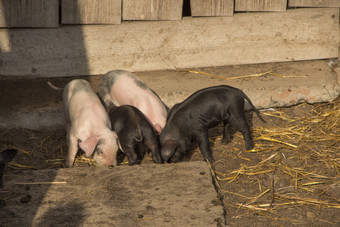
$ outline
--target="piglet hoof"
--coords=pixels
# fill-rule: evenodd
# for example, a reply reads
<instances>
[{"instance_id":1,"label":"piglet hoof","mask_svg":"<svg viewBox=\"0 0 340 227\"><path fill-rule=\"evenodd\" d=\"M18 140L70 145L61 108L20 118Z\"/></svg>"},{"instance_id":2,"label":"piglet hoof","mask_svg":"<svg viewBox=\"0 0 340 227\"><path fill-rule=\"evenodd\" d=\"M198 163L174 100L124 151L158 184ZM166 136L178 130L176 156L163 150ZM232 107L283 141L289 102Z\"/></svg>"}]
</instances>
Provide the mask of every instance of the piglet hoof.
<instances>
[{"instance_id":1,"label":"piglet hoof","mask_svg":"<svg viewBox=\"0 0 340 227\"><path fill-rule=\"evenodd\" d=\"M246 150L252 150L254 148L254 144L252 142L251 144L247 144L246 146Z\"/></svg>"},{"instance_id":2,"label":"piglet hoof","mask_svg":"<svg viewBox=\"0 0 340 227\"><path fill-rule=\"evenodd\" d=\"M130 162L129 160L128 165L131 166L132 166L136 164L135 162Z\"/></svg>"},{"instance_id":3,"label":"piglet hoof","mask_svg":"<svg viewBox=\"0 0 340 227\"><path fill-rule=\"evenodd\" d=\"M208 157L207 156L206 161L211 164L214 162L214 158L212 157Z\"/></svg>"},{"instance_id":4,"label":"piglet hoof","mask_svg":"<svg viewBox=\"0 0 340 227\"><path fill-rule=\"evenodd\" d=\"M153 162L156 164L164 164L164 161L160 158L153 158Z\"/></svg>"},{"instance_id":5,"label":"piglet hoof","mask_svg":"<svg viewBox=\"0 0 340 227\"><path fill-rule=\"evenodd\" d=\"M221 143L225 145L231 142L231 138L223 138L221 142L223 142Z\"/></svg>"}]
</instances>

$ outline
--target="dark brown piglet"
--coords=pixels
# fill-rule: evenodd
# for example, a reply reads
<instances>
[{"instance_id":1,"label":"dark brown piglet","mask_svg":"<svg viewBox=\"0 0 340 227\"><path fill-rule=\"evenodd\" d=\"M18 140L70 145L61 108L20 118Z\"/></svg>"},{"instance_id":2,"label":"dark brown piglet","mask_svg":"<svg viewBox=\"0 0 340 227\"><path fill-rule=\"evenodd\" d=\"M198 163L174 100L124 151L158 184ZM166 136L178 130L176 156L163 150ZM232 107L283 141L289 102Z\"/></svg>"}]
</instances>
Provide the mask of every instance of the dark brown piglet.
<instances>
[{"instance_id":1,"label":"dark brown piglet","mask_svg":"<svg viewBox=\"0 0 340 227\"><path fill-rule=\"evenodd\" d=\"M145 149L144 145L149 148L152 154L153 161L156 163L162 163L160 152L159 142L157 137L151 124L140 110L133 106L128 105L124 105L115 108L109 112L109 116L111 121L112 130L113 130L117 133L120 146L121 149L128 158L129 164L130 165L138 164L143 158L145 154Z\"/></svg>"}]
</instances>

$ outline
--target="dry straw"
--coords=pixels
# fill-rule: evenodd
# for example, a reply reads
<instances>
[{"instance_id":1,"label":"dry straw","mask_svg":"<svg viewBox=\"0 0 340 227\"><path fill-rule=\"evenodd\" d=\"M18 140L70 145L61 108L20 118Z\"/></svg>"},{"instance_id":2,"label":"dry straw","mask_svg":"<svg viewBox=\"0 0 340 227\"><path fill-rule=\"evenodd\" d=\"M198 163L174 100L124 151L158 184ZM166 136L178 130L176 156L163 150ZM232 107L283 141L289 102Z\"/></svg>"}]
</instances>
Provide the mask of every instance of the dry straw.
<instances>
[{"instance_id":1,"label":"dry straw","mask_svg":"<svg viewBox=\"0 0 340 227\"><path fill-rule=\"evenodd\" d=\"M340 179L339 175L340 165L340 154L339 150L340 144L340 98L330 103L319 104L311 105L305 104L294 108L301 108L306 107L311 108L311 113L298 117L293 117L286 114L284 109L279 109L273 112L263 112L267 119L274 118L278 119L283 122L283 126L275 127L254 127L253 134L256 144L256 148L251 152L259 152L254 154L260 156L263 160L254 165L249 165L243 164L237 169L228 172L220 173L216 173L217 179L228 184L235 183L242 178L253 179L248 177L258 177L255 179L269 179L261 176L271 176L271 186L267 188L258 196L247 196L228 191L224 192L239 197L239 202L235 202L234 206L251 213L255 213L271 219L275 219L278 223L286 221L281 218L279 211L283 208L293 208L302 213L314 206L318 209L340 209L340 199L333 195L328 195L328 189L339 190L340 186ZM288 179L288 184L281 188L276 186L275 182L283 182L280 178ZM330 223L336 225L339 220L318 220L322 222ZM269 193L270 190L271 195L258 202L258 197L263 197L264 193ZM262 185L267 183L259 180ZM290 223L295 223L294 220L290 220Z\"/></svg>"}]
</instances>

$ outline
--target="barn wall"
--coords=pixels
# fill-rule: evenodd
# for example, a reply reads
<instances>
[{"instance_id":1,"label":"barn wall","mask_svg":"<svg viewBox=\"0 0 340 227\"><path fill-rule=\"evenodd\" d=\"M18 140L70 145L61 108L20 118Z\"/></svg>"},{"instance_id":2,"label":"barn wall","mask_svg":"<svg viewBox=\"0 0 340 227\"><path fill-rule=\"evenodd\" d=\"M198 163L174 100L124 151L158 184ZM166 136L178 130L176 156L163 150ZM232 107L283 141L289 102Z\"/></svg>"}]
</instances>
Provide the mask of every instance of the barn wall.
<instances>
[{"instance_id":1,"label":"barn wall","mask_svg":"<svg viewBox=\"0 0 340 227\"><path fill-rule=\"evenodd\" d=\"M121 0L93 0L90 2L87 0L61 0L61 23L64 24L121 24L121 10L122 12L121 4L122 4Z\"/></svg>"},{"instance_id":2,"label":"barn wall","mask_svg":"<svg viewBox=\"0 0 340 227\"><path fill-rule=\"evenodd\" d=\"M191 10L191 15L194 16L229 16L233 15L234 9L234 0L216 0L212 1L200 0L190 0Z\"/></svg>"},{"instance_id":3,"label":"barn wall","mask_svg":"<svg viewBox=\"0 0 340 227\"><path fill-rule=\"evenodd\" d=\"M123 15L122 19L125 20L181 20L182 16L182 10L183 0L137 0L139 1L133 0L123 0Z\"/></svg>"},{"instance_id":4,"label":"barn wall","mask_svg":"<svg viewBox=\"0 0 340 227\"><path fill-rule=\"evenodd\" d=\"M0 27L59 27L59 0L0 0Z\"/></svg>"},{"instance_id":5,"label":"barn wall","mask_svg":"<svg viewBox=\"0 0 340 227\"><path fill-rule=\"evenodd\" d=\"M235 11L285 11L287 6L287 0L235 0Z\"/></svg>"},{"instance_id":6,"label":"barn wall","mask_svg":"<svg viewBox=\"0 0 340 227\"><path fill-rule=\"evenodd\" d=\"M77 26L64 26L57 29L11 29L10 42L16 44L8 47L8 52L2 52L0 75L64 76L95 74L102 74L109 70L118 68L135 71L226 65L316 59L338 57L339 15L339 9L328 9L302 9L292 10L282 13L267 13L239 14L232 17L200 18L185 18L181 21L147 22L124 23L120 25L82 26L81 32ZM4 44L8 38L8 30L2 29L0 33L0 43ZM83 37L83 42L76 43L71 41L79 39L79 35Z\"/></svg>"},{"instance_id":7,"label":"barn wall","mask_svg":"<svg viewBox=\"0 0 340 227\"><path fill-rule=\"evenodd\" d=\"M116 17L111 21L106 20L106 8L99 4L86 5L86 4L100 1L71 0L67 2L73 7L67 7L68 11L60 14L67 15L68 19L61 19L62 26L54 28L13 28L7 24L10 28L0 28L0 75L12 76L23 75L38 77L49 77L103 74L109 70L121 68L132 71L160 70L182 68L275 62L332 58L338 57L339 27L339 8L306 8L290 9L283 12L268 12L236 13L232 15L228 13L232 3L228 0L213 0L211 7L199 0L190 0L191 4L201 5L201 12L203 17L177 17L171 17L165 9L169 0L161 0L155 5L155 0L143 0L143 2L151 2L154 7L145 7L133 17L137 20L142 15L156 16L157 20L172 20L170 21L120 21L124 13L124 6L135 7L131 1L104 0L111 8L120 7L123 11L119 10L115 12ZM6 16L8 11L0 11L0 21L11 22ZM14 0L21 7L31 1L46 1L44 0ZM5 3L11 10L10 0L2 0L0 6ZM177 8L181 8L184 0L176 0ZM214 16L225 12L225 16L207 17L207 12ZM264 7L268 7L267 0L259 1ZM307 2L296 0L294 4L299 3L303 5ZM98 23L109 23L109 25L92 25ZM67 25L69 23L90 25ZM333 4L330 0L327 4Z\"/></svg>"},{"instance_id":8,"label":"barn wall","mask_svg":"<svg viewBox=\"0 0 340 227\"><path fill-rule=\"evenodd\" d=\"M288 5L290 7L340 7L340 1L338 0L289 0Z\"/></svg>"}]
</instances>

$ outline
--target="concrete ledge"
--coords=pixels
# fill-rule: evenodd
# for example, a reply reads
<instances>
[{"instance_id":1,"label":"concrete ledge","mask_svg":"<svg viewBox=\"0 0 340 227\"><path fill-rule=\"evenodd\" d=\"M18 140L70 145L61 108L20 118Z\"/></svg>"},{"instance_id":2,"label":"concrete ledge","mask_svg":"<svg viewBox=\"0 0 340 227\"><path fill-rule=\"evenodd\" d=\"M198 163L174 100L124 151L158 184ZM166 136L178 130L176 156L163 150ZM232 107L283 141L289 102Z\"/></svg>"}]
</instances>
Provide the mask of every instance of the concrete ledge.
<instances>
[{"instance_id":1,"label":"concrete ledge","mask_svg":"<svg viewBox=\"0 0 340 227\"><path fill-rule=\"evenodd\" d=\"M215 67L194 69L189 69L201 73L191 73L187 71L166 71L160 75L159 71L138 73L137 75L148 82L150 87L156 87L161 80L163 88L158 91L165 103L171 106L178 102L180 102L195 91L210 86L214 86L224 84L236 87L244 91L249 97L257 108L262 109L272 107L292 106L304 102L310 103L327 102L331 101L338 97L340 93L340 87L337 80L338 74L328 66L328 60L317 60L313 61L288 62L234 66ZM148 77L159 78L159 81L154 80L148 81ZM267 72L271 72L272 74L261 75Z\"/></svg>"},{"instance_id":2,"label":"concrete ledge","mask_svg":"<svg viewBox=\"0 0 340 227\"><path fill-rule=\"evenodd\" d=\"M64 119L62 105L58 105L53 107L43 107L34 109L26 108L28 109L13 110L9 112L5 111L0 111L0 128L24 128L28 129L37 130L44 128L54 129L64 127Z\"/></svg>"},{"instance_id":3,"label":"concrete ledge","mask_svg":"<svg viewBox=\"0 0 340 227\"><path fill-rule=\"evenodd\" d=\"M192 73L187 70L175 71L177 70L141 72L135 73L161 96L164 102L170 107L177 103L182 101L194 92L202 88L223 84L230 85L241 89L248 95L256 107L261 109L270 107L289 106L304 102L310 103L327 102L331 101L339 96L340 90L338 80L340 73L339 68L331 69L328 65L328 60L318 60L314 61L309 61L233 66L190 69L202 73ZM46 100L39 107L39 97L30 97L25 92L21 98L22 105L10 108L10 102L0 106L0 128L8 128L15 127L32 129L37 130L43 127L47 127L51 129L64 127L62 100L61 94L54 91L48 90L46 83L47 79L39 80L30 79L30 89L34 90L37 96L54 96ZM93 76L87 78L91 83L96 92L100 82L101 76ZM6 78L0 81L3 85L2 91L6 98L12 95L6 95ZM62 86L66 84L69 79L63 79L59 78L57 85ZM34 103L34 107L24 103L31 102L35 98L37 103ZM268 74L257 77L253 75L266 73L264 72L271 72L274 74ZM246 76L246 77L235 79L235 77ZM12 89L7 92L13 92Z\"/></svg>"}]
</instances>

